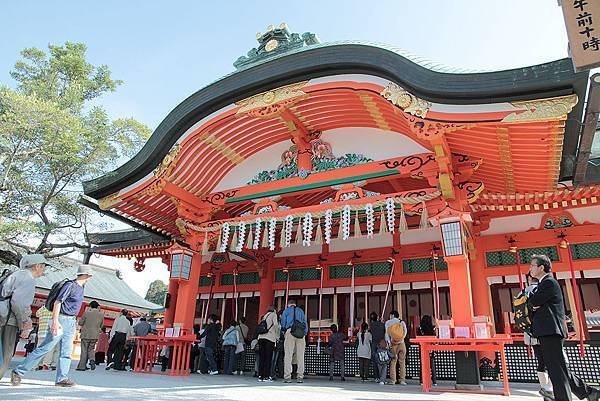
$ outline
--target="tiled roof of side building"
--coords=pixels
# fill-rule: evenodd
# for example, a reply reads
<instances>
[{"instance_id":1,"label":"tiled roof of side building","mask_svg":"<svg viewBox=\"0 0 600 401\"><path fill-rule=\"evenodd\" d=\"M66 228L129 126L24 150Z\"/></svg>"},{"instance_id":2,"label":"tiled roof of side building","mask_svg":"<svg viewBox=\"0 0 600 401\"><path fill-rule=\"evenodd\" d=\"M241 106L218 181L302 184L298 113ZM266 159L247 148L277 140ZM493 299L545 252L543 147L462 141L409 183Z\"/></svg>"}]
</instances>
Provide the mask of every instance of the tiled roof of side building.
<instances>
[{"instance_id":1,"label":"tiled roof of side building","mask_svg":"<svg viewBox=\"0 0 600 401\"><path fill-rule=\"evenodd\" d=\"M84 297L97 300L100 304L104 301L122 305L125 307L129 306L149 310L149 311L162 309L163 307L148 301L139 295L121 279L117 275L117 271L107 267L93 265L94 277L85 285ZM65 278L74 278L77 270L77 261L68 259L60 258L65 266L58 268L47 268L45 274L36 280L36 288L50 290L53 284Z\"/></svg>"}]
</instances>

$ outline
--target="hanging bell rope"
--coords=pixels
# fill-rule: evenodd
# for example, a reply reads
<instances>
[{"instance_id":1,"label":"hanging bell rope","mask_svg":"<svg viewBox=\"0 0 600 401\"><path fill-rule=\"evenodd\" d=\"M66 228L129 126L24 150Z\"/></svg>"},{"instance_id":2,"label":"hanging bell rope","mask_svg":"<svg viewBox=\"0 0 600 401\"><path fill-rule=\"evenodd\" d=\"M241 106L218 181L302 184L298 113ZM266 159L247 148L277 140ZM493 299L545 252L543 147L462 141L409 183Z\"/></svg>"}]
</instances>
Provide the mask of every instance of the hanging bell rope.
<instances>
[{"instance_id":1,"label":"hanging bell rope","mask_svg":"<svg viewBox=\"0 0 600 401\"><path fill-rule=\"evenodd\" d=\"M399 226L399 231L400 233L405 232L408 230L408 226L407 224L405 212L403 203L402 205L401 203L401 208Z\"/></svg>"},{"instance_id":2,"label":"hanging bell rope","mask_svg":"<svg viewBox=\"0 0 600 401\"><path fill-rule=\"evenodd\" d=\"M429 220L427 209L424 201L422 204L422 211L420 223L420 229L424 229L429 227L429 225L428 218Z\"/></svg>"},{"instance_id":3,"label":"hanging bell rope","mask_svg":"<svg viewBox=\"0 0 600 401\"><path fill-rule=\"evenodd\" d=\"M323 238L321 226L321 222L320 217L317 222L317 225L315 235L314 243L319 246L322 245L323 242Z\"/></svg>"}]
</instances>

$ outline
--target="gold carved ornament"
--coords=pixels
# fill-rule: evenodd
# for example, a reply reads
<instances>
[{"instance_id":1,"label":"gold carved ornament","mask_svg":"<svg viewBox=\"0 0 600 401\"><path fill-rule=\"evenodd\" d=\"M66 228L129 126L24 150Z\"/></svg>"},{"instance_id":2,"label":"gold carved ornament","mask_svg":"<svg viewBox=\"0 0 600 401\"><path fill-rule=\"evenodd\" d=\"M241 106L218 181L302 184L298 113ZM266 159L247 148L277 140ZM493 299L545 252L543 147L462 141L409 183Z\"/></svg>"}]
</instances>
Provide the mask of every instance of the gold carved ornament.
<instances>
[{"instance_id":1,"label":"gold carved ornament","mask_svg":"<svg viewBox=\"0 0 600 401\"><path fill-rule=\"evenodd\" d=\"M564 120L573 108L578 102L577 94L570 95L552 98L532 100L526 101L512 102L511 105L520 110L516 110L504 118L501 122L530 122L554 120Z\"/></svg>"},{"instance_id":2,"label":"gold carved ornament","mask_svg":"<svg viewBox=\"0 0 600 401\"><path fill-rule=\"evenodd\" d=\"M310 96L301 90L309 81L303 81L258 94L235 103L240 107L236 114L248 114L254 117L265 118L270 118L277 115L287 108L301 100Z\"/></svg>"},{"instance_id":3,"label":"gold carved ornament","mask_svg":"<svg viewBox=\"0 0 600 401\"><path fill-rule=\"evenodd\" d=\"M100 209L104 210L108 210L112 208L115 205L122 201L122 199L118 196L118 192L113 194L109 195L98 200L98 205Z\"/></svg>"},{"instance_id":4,"label":"gold carved ornament","mask_svg":"<svg viewBox=\"0 0 600 401\"><path fill-rule=\"evenodd\" d=\"M396 84L390 82L380 94L382 96L393 104L399 107L405 112L415 116L424 118L431 107L431 103L423 99L417 97L402 88Z\"/></svg>"}]
</instances>

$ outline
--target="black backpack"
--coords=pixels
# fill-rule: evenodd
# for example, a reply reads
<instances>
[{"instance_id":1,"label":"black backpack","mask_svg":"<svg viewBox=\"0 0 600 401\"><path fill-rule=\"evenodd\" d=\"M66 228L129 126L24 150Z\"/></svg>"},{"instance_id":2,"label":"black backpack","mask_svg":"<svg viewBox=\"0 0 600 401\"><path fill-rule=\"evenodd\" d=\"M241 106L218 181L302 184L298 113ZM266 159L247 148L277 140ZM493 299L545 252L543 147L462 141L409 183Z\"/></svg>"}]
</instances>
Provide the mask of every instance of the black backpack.
<instances>
[{"instance_id":1,"label":"black backpack","mask_svg":"<svg viewBox=\"0 0 600 401\"><path fill-rule=\"evenodd\" d=\"M515 297L513 301L514 320L517 327L529 334L531 333L531 325L532 323L530 315L531 312L528 305L528 295L525 291L521 291Z\"/></svg>"},{"instance_id":2,"label":"black backpack","mask_svg":"<svg viewBox=\"0 0 600 401\"><path fill-rule=\"evenodd\" d=\"M2 293L4 284L6 280L12 273L13 272L9 269L5 269L0 276L0 294ZM0 296L0 301L4 301L9 299L13 296L11 295L13 294L6 296Z\"/></svg>"},{"instance_id":3,"label":"black backpack","mask_svg":"<svg viewBox=\"0 0 600 401\"><path fill-rule=\"evenodd\" d=\"M269 314L266 314L264 318L256 327L255 332L255 336L257 337L258 335L265 334L269 332L271 327L268 327L267 324L266 319ZM272 313L274 312L269 312Z\"/></svg>"},{"instance_id":4,"label":"black backpack","mask_svg":"<svg viewBox=\"0 0 600 401\"><path fill-rule=\"evenodd\" d=\"M72 282L75 280L70 280L66 278L65 278L53 284L51 289L48 295L48 297L45 303L45 307L50 311L53 311L54 304L58 296L64 285L68 282Z\"/></svg>"}]
</instances>

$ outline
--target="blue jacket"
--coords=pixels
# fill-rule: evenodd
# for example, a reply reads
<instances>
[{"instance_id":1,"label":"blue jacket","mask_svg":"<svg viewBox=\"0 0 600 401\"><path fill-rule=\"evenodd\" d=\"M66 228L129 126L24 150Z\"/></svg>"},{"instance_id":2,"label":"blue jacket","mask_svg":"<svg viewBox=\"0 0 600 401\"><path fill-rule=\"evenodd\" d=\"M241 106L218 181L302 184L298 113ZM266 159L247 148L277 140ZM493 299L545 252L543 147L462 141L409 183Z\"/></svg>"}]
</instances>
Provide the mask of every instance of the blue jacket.
<instances>
[{"instance_id":1,"label":"blue jacket","mask_svg":"<svg viewBox=\"0 0 600 401\"><path fill-rule=\"evenodd\" d=\"M295 318L296 320L305 324L305 335L309 334L308 333L308 325L305 313L300 307L288 306L282 314L281 321L281 330L284 331L291 328L294 320L294 308L295 310Z\"/></svg>"}]
</instances>

